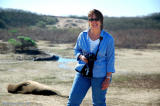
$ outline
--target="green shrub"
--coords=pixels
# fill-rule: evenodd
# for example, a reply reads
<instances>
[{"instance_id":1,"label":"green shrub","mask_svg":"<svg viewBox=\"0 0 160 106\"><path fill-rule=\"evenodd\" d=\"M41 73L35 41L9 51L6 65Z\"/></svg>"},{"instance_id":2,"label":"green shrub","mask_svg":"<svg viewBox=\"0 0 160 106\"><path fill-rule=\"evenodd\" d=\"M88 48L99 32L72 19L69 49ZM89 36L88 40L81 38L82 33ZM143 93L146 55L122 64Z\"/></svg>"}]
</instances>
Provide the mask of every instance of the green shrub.
<instances>
[{"instance_id":1,"label":"green shrub","mask_svg":"<svg viewBox=\"0 0 160 106\"><path fill-rule=\"evenodd\" d=\"M19 31L17 29L13 29L8 31L10 33L17 33Z\"/></svg>"},{"instance_id":2,"label":"green shrub","mask_svg":"<svg viewBox=\"0 0 160 106\"><path fill-rule=\"evenodd\" d=\"M22 46L21 42L17 41L18 40L11 38L13 39L9 39L8 42L10 44L16 49L16 48L20 48L21 44Z\"/></svg>"},{"instance_id":3,"label":"green shrub","mask_svg":"<svg viewBox=\"0 0 160 106\"><path fill-rule=\"evenodd\" d=\"M46 23L44 21L40 21L35 25L41 28L45 28L46 27Z\"/></svg>"},{"instance_id":4,"label":"green shrub","mask_svg":"<svg viewBox=\"0 0 160 106\"><path fill-rule=\"evenodd\" d=\"M34 40L33 40L29 37L21 36L16 37L19 39L22 45L21 46L23 49L28 47L32 47L36 46L36 44Z\"/></svg>"},{"instance_id":5,"label":"green shrub","mask_svg":"<svg viewBox=\"0 0 160 106\"><path fill-rule=\"evenodd\" d=\"M55 23L58 22L58 19L54 17L50 17L48 16L47 18L47 15L44 19L44 22L49 25L57 24Z\"/></svg>"},{"instance_id":6,"label":"green shrub","mask_svg":"<svg viewBox=\"0 0 160 106\"><path fill-rule=\"evenodd\" d=\"M8 42L14 47L15 51L20 49L21 50L29 50L31 46L32 47L36 47L36 42L29 37L22 36L18 36L17 39L18 40L11 38L13 39L9 39Z\"/></svg>"}]
</instances>

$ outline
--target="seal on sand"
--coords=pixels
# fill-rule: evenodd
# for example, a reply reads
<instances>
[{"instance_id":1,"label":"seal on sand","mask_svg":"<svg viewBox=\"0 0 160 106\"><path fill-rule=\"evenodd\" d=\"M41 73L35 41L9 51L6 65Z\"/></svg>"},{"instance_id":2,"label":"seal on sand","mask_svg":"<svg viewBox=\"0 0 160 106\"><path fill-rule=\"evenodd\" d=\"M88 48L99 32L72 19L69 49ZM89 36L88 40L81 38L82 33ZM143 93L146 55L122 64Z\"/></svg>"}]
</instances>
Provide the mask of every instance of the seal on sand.
<instances>
[{"instance_id":1,"label":"seal on sand","mask_svg":"<svg viewBox=\"0 0 160 106\"><path fill-rule=\"evenodd\" d=\"M38 83L38 82L33 81L29 80L31 81L27 81L16 84L9 84L7 88L8 92L11 93L15 93L13 94L19 93L24 94L28 94L43 95L49 96L52 95L56 95L61 97L65 97L68 98L68 96L63 95L59 94L61 93L57 91L50 87L43 84Z\"/></svg>"}]
</instances>

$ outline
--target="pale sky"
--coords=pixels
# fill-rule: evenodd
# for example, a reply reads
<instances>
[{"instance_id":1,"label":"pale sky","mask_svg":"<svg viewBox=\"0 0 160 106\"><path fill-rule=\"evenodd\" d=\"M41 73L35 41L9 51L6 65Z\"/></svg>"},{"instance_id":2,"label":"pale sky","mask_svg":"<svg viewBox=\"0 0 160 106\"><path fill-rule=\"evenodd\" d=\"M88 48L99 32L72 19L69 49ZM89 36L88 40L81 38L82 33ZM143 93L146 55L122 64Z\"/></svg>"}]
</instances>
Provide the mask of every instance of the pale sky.
<instances>
[{"instance_id":1,"label":"pale sky","mask_svg":"<svg viewBox=\"0 0 160 106\"><path fill-rule=\"evenodd\" d=\"M87 16L88 12L92 9L96 9L100 10L103 14L103 15L108 16L120 17L123 16L127 17L130 16L144 16L152 13L159 12L160 12L160 0L0 0L0 7L3 8L7 8L20 9L37 13L41 14L59 16L65 16L72 15L83 16Z\"/></svg>"}]
</instances>

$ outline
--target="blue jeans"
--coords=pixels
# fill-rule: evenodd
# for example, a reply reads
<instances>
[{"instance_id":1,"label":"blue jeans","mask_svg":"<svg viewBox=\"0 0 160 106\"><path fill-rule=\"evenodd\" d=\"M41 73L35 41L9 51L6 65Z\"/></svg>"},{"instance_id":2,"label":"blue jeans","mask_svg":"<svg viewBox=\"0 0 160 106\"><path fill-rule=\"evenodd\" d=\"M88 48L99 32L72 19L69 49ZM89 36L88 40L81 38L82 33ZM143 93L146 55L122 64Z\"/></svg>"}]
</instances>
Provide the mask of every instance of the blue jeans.
<instances>
[{"instance_id":1,"label":"blue jeans","mask_svg":"<svg viewBox=\"0 0 160 106\"><path fill-rule=\"evenodd\" d=\"M67 106L79 106L84 98L89 88L92 87L92 98L93 106L106 106L105 100L106 102L106 96L107 90L101 90L102 85L102 81L103 82L105 78L90 78L92 79L84 77L80 74L78 73L75 77L72 87L69 97L68 103Z\"/></svg>"}]
</instances>

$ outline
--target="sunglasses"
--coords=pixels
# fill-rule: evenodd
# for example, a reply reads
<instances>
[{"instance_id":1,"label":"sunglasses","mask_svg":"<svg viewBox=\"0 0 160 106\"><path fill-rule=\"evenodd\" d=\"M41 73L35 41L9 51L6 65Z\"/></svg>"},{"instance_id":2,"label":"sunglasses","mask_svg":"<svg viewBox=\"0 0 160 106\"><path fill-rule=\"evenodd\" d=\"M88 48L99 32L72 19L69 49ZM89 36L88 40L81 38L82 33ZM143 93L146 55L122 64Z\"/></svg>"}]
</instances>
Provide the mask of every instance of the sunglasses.
<instances>
[{"instance_id":1,"label":"sunglasses","mask_svg":"<svg viewBox=\"0 0 160 106\"><path fill-rule=\"evenodd\" d=\"M99 21L99 19L97 18L91 18L87 20L91 21Z\"/></svg>"}]
</instances>

